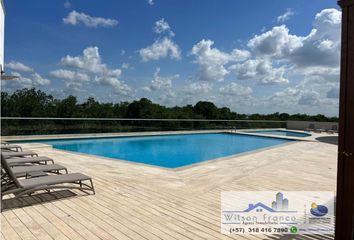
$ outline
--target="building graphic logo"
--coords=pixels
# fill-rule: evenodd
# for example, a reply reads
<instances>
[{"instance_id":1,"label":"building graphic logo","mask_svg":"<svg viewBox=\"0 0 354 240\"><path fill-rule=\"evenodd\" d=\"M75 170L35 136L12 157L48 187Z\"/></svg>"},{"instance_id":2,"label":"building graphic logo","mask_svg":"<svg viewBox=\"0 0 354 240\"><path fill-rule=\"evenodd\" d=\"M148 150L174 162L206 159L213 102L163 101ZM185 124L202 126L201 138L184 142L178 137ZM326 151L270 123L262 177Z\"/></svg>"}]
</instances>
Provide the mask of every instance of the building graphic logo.
<instances>
[{"instance_id":1,"label":"building graphic logo","mask_svg":"<svg viewBox=\"0 0 354 240\"><path fill-rule=\"evenodd\" d=\"M284 197L283 193L279 192L276 195L276 200L271 203L271 207L270 207L265 204L261 202L259 202L256 204L249 204L248 208L243 211L246 212L253 212L251 211L260 212L266 211L269 212L274 212L272 213L279 212L288 212L289 200L285 198Z\"/></svg>"},{"instance_id":2,"label":"building graphic logo","mask_svg":"<svg viewBox=\"0 0 354 240\"><path fill-rule=\"evenodd\" d=\"M287 211L288 209L289 203L288 199L284 198L283 194L280 192L276 194L276 201L273 201L272 204L272 209L274 209L276 211Z\"/></svg>"},{"instance_id":3,"label":"building graphic logo","mask_svg":"<svg viewBox=\"0 0 354 240\"><path fill-rule=\"evenodd\" d=\"M322 205L317 205L315 202L311 204L311 208L310 210L311 214L317 217L321 217L325 216L328 212L328 208L326 206Z\"/></svg>"}]
</instances>

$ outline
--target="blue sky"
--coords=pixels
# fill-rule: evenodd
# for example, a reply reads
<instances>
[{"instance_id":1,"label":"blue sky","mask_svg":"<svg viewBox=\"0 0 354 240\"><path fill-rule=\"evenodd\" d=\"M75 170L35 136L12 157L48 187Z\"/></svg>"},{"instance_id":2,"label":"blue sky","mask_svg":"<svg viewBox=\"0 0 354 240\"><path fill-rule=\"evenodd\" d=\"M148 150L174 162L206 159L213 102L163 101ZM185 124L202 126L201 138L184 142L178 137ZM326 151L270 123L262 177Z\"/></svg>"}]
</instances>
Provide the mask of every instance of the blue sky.
<instances>
[{"instance_id":1,"label":"blue sky","mask_svg":"<svg viewBox=\"0 0 354 240\"><path fill-rule=\"evenodd\" d=\"M90 95L104 102L116 102L147 97L166 106L192 104L200 100L208 100L242 113L261 113L280 112L337 115L338 109L339 56L340 38L340 12L334 0L313 0L283 1L277 0L251 1L209 0L141 0L69 1L14 0L6 1L5 52L6 72L20 76L19 80L1 85L4 90L9 91L34 86L61 98L73 94L83 101Z\"/></svg>"}]
</instances>

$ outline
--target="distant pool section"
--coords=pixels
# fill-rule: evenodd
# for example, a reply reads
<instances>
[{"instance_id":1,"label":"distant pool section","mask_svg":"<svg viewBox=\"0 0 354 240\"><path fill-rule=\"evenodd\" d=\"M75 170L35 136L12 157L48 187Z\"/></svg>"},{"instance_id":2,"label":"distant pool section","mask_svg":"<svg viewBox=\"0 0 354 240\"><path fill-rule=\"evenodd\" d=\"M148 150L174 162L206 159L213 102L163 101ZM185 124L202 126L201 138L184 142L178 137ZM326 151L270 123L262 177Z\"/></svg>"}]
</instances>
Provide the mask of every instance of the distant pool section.
<instances>
[{"instance_id":1,"label":"distant pool section","mask_svg":"<svg viewBox=\"0 0 354 240\"><path fill-rule=\"evenodd\" d=\"M53 146L53 148L70 151L94 155L106 157L119 160L125 160L138 163L142 163L167 168L176 168L218 158L247 152L278 145L292 141L287 139L264 137L247 135L224 133L205 133L201 134L189 134L146 136L102 138L55 140L50 140L30 141L48 144Z\"/></svg>"},{"instance_id":2,"label":"distant pool section","mask_svg":"<svg viewBox=\"0 0 354 240\"><path fill-rule=\"evenodd\" d=\"M291 131L285 130L256 130L252 131L246 131L244 132L250 133L254 133L268 135L284 136L293 137L306 137L311 136L311 134L300 132Z\"/></svg>"}]
</instances>

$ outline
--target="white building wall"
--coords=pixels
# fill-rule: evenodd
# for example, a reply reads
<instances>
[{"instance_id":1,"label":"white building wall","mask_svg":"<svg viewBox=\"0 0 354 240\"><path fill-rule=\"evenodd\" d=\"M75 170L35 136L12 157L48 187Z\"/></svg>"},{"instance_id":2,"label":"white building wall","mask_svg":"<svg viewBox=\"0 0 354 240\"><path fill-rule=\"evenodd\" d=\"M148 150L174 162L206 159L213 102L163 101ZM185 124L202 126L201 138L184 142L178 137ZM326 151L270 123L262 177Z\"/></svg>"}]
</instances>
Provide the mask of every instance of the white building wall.
<instances>
[{"instance_id":1,"label":"white building wall","mask_svg":"<svg viewBox=\"0 0 354 240\"><path fill-rule=\"evenodd\" d=\"M5 11L4 7L3 0L0 0L1 1L0 8L1 6L0 13L0 63L2 67L2 71L4 68L4 40L5 16Z\"/></svg>"},{"instance_id":2,"label":"white building wall","mask_svg":"<svg viewBox=\"0 0 354 240\"><path fill-rule=\"evenodd\" d=\"M320 129L331 130L335 130L332 128L336 128L337 131L338 129L338 123L334 122L320 122L302 121L287 121L287 129L294 130L305 130L310 127L310 125L311 123L314 127L314 129ZM337 127L332 127L335 126Z\"/></svg>"}]
</instances>

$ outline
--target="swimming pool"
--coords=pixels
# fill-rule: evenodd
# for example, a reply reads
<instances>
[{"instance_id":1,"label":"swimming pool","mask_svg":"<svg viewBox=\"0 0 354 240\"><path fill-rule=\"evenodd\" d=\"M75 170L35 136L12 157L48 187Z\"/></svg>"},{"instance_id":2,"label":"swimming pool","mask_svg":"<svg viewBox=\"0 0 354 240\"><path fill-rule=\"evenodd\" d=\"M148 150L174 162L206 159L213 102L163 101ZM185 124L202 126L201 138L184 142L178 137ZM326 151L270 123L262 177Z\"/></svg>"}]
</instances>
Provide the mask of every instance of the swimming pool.
<instances>
[{"instance_id":1,"label":"swimming pool","mask_svg":"<svg viewBox=\"0 0 354 240\"><path fill-rule=\"evenodd\" d=\"M64 140L49 140L34 141L52 145L53 148L89 154L141 163L169 168L175 168L189 165L204 161L227 156L246 152L277 145L289 142L289 140L274 138L222 133L204 133L202 134L190 134L168 135L130 137L99 138Z\"/></svg>"},{"instance_id":2,"label":"swimming pool","mask_svg":"<svg viewBox=\"0 0 354 240\"><path fill-rule=\"evenodd\" d=\"M284 130L262 130L256 131L256 130L254 131L246 131L249 133L265 134L268 135L287 136L292 137L306 137L311 136L311 134L299 132Z\"/></svg>"}]
</instances>

